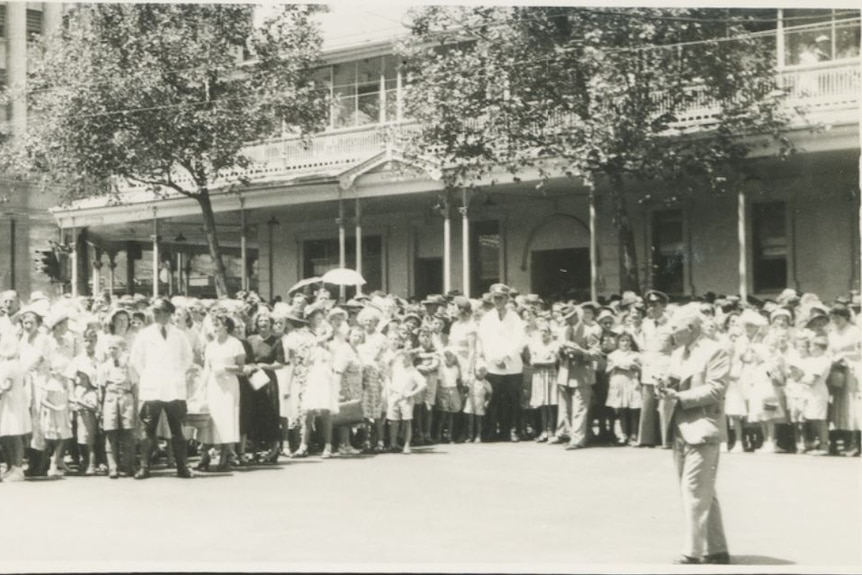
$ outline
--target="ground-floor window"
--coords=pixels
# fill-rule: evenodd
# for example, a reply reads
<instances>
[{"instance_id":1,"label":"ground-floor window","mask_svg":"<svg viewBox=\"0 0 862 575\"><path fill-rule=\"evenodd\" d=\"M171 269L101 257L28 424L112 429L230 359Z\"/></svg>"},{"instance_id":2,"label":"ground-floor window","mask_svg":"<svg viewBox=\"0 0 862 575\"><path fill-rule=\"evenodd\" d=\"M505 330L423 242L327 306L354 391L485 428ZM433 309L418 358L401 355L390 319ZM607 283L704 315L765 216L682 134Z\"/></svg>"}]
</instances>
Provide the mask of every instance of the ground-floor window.
<instances>
[{"instance_id":1,"label":"ground-floor window","mask_svg":"<svg viewBox=\"0 0 862 575\"><path fill-rule=\"evenodd\" d=\"M501 269L502 241L499 221L493 221L486 221L476 222L471 225L471 251L472 257L471 267L473 277L471 283L478 295L487 292L490 286L501 281Z\"/></svg>"},{"instance_id":2,"label":"ground-floor window","mask_svg":"<svg viewBox=\"0 0 862 575\"><path fill-rule=\"evenodd\" d=\"M669 294L684 294L684 277L685 251L683 213L680 209L653 211L652 218L652 287Z\"/></svg>"},{"instance_id":3,"label":"ground-floor window","mask_svg":"<svg viewBox=\"0 0 862 575\"><path fill-rule=\"evenodd\" d=\"M786 209L786 202L766 202L753 204L752 209L753 252L752 267L755 292L764 292L779 291L787 287L788 281L788 243Z\"/></svg>"},{"instance_id":4,"label":"ground-floor window","mask_svg":"<svg viewBox=\"0 0 862 575\"><path fill-rule=\"evenodd\" d=\"M545 298L554 300L561 299L575 299L580 302L590 298L590 267L589 248L567 248L565 249L537 250L531 252L531 290Z\"/></svg>"},{"instance_id":5,"label":"ground-floor window","mask_svg":"<svg viewBox=\"0 0 862 575\"><path fill-rule=\"evenodd\" d=\"M303 277L322 276L325 272L339 267L339 238L327 238L323 239L307 240L303 242ZM362 290L367 293L376 290L383 289L383 248L382 237L378 235L362 236L362 274L367 283ZM345 244L346 267L356 270L356 246L355 237L347 237Z\"/></svg>"},{"instance_id":6,"label":"ground-floor window","mask_svg":"<svg viewBox=\"0 0 862 575\"><path fill-rule=\"evenodd\" d=\"M441 294L443 291L443 259L439 257L431 257L427 258L417 258L415 264L414 272L415 280L415 286L412 295L417 298L423 298L429 294Z\"/></svg>"}]
</instances>

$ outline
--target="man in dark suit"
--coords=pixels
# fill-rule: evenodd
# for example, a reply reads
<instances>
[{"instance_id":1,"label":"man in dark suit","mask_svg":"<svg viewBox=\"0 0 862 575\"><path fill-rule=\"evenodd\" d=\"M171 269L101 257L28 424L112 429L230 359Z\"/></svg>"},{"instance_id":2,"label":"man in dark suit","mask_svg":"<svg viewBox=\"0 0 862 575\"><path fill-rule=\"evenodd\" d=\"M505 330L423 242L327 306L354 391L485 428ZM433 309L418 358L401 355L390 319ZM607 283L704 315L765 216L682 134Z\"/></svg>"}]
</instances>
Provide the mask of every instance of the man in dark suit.
<instances>
[{"instance_id":1,"label":"man in dark suit","mask_svg":"<svg viewBox=\"0 0 862 575\"><path fill-rule=\"evenodd\" d=\"M729 376L729 357L719 344L705 336L702 331L702 318L697 304L689 304L679 309L669 321L676 347L671 357L669 376L658 384L658 391L673 447L674 458L680 483L685 520L685 544L683 555L675 562L683 564L726 564L730 562L715 486L721 441L725 441L726 430L722 424L725 392Z\"/></svg>"}]
</instances>

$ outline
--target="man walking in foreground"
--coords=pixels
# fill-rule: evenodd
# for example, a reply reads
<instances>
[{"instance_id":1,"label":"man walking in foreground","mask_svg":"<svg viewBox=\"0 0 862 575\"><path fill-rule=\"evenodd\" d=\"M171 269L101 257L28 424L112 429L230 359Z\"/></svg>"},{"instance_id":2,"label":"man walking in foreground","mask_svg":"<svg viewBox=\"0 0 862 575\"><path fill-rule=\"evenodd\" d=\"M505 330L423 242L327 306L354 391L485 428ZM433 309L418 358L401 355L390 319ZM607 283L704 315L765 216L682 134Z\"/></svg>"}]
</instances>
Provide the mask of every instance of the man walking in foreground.
<instances>
[{"instance_id":1,"label":"man walking in foreground","mask_svg":"<svg viewBox=\"0 0 862 575\"><path fill-rule=\"evenodd\" d=\"M186 374L193 361L193 353L187 337L170 322L175 307L167 298L157 298L152 307L154 323L142 330L135 339L131 351L129 364L138 379L140 418L146 434L141 444L141 465L134 479L144 479L149 477L149 464L152 451L156 444L156 433L160 415L164 409L170 429L177 466L177 476L189 479L192 475L187 465L186 444L182 429L182 420L186 413Z\"/></svg>"},{"instance_id":2,"label":"man walking in foreground","mask_svg":"<svg viewBox=\"0 0 862 575\"><path fill-rule=\"evenodd\" d=\"M730 561L715 487L721 440L725 441L726 429L722 426L724 398L729 376L729 357L720 345L702 334L702 317L696 304L689 304L678 310L671 319L670 324L676 348L672 355L668 378L660 381L657 389L668 424L677 472L680 483L685 523L685 543L683 555L674 562L682 564L726 564Z\"/></svg>"}]
</instances>

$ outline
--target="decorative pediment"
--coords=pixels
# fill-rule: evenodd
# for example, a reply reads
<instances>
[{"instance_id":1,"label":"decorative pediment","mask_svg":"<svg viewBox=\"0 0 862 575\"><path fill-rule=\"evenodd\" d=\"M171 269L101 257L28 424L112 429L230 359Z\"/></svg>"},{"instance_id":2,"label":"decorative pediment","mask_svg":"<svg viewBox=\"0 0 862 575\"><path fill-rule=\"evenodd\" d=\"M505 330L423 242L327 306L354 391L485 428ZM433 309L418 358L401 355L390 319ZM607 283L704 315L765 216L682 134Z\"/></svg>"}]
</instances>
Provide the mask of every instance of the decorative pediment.
<instances>
[{"instance_id":1,"label":"decorative pediment","mask_svg":"<svg viewBox=\"0 0 862 575\"><path fill-rule=\"evenodd\" d=\"M366 174L383 173L400 173L408 176L427 177L437 182L442 176L442 170L436 163L419 158L407 158L399 151L388 146L384 150L338 174L337 179L342 190L347 190L354 186L357 178Z\"/></svg>"}]
</instances>

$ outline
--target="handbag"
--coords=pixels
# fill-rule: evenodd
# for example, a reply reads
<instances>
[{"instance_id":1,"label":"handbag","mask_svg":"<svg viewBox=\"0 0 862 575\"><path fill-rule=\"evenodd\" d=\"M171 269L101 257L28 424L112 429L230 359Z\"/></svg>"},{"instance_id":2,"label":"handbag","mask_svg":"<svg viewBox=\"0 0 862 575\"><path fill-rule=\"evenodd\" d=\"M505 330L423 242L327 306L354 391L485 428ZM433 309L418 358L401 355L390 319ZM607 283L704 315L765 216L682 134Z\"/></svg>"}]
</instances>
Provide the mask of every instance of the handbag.
<instances>
[{"instance_id":1,"label":"handbag","mask_svg":"<svg viewBox=\"0 0 862 575\"><path fill-rule=\"evenodd\" d=\"M354 425L364 421L364 417L360 398L339 403L339 413L332 415L332 426Z\"/></svg>"},{"instance_id":2,"label":"handbag","mask_svg":"<svg viewBox=\"0 0 862 575\"><path fill-rule=\"evenodd\" d=\"M828 387L836 390L841 389L845 386L847 378L847 366L841 362L833 362L830 369L826 382Z\"/></svg>"}]
</instances>

